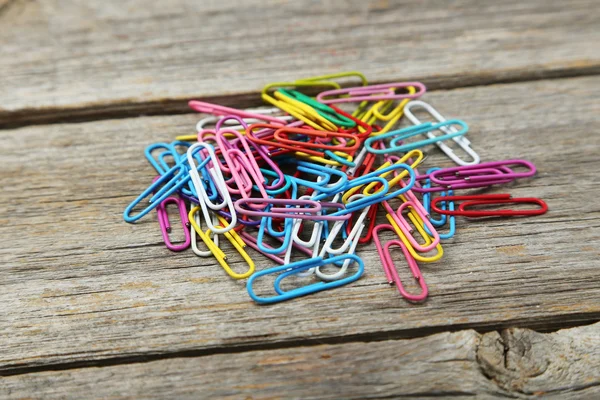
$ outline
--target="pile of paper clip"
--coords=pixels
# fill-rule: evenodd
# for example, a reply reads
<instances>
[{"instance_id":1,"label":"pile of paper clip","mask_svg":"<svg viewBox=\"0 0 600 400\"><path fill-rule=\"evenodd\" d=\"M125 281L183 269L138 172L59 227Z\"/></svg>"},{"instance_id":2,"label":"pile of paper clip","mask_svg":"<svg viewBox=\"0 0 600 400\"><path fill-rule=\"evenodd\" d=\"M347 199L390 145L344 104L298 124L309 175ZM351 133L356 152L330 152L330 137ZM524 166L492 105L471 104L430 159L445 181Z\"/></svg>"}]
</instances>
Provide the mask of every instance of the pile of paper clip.
<instances>
[{"instance_id":1,"label":"pile of paper clip","mask_svg":"<svg viewBox=\"0 0 600 400\"><path fill-rule=\"evenodd\" d=\"M456 229L456 216L477 217L538 215L547 212L547 205L539 198L513 198L508 194L478 194L456 195L455 191L508 183L535 175L535 165L525 160L502 160L482 163L466 137L468 125L460 119L447 120L429 104L417 99L427 91L421 82L399 82L369 85L361 73L349 72L267 85L262 92L262 99L276 108L242 110L196 101L188 102L191 109L211 115L197 123L197 135L182 137L171 143L155 143L146 148L146 156L159 175L124 211L125 222L135 222L155 208L166 246L175 252L189 248L199 257L213 257L234 280L248 278L247 291L256 303L273 303L349 284L360 278L366 266L357 254L358 245L369 246L373 240L388 282L396 285L401 295L409 301L422 301L428 296L428 288L416 262L437 262L443 255L441 241L452 237ZM420 289L410 294L403 286L391 256L392 248L400 248ZM424 148L435 145L459 166L448 168L424 167ZM184 243L171 243L167 206L170 202L178 206L185 235ZM228 263L228 257L219 245L219 235L224 235L249 267L245 273L235 272ZM254 289L255 280L267 275L274 279L272 295L258 296ZM245 251L252 248L279 265L255 271L255 264L264 265L266 260L257 261ZM283 290L281 281L291 276L301 281L299 287ZM533 203L533 209L506 209L506 204ZM422 122L415 114L416 109L428 113L433 122ZM393 130L404 115L412 126ZM394 239L383 243L380 237L383 231L390 231ZM340 80L360 80L351 87L342 88ZM461 149L468 159L459 158L449 144ZM303 254L304 259L292 262L292 252ZM198 249L197 235L205 243L207 250ZM377 219L384 216L388 223L378 224ZM149 198L148 206L139 203ZM376 271L380 265L369 265Z\"/></svg>"}]
</instances>

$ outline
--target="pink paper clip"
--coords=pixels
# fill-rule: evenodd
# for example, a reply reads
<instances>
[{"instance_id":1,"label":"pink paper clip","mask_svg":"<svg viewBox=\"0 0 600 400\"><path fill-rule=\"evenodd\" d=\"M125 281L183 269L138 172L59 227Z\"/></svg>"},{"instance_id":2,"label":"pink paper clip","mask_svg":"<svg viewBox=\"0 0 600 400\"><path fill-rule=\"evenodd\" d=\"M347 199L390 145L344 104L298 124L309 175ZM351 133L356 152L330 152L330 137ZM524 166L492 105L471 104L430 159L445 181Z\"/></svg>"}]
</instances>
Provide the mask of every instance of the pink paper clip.
<instances>
[{"instance_id":1,"label":"pink paper clip","mask_svg":"<svg viewBox=\"0 0 600 400\"><path fill-rule=\"evenodd\" d=\"M240 124L244 129L248 129L248 124L239 116L229 116L221 117L217 123L215 128L218 134L213 131L207 131L213 134L218 145L221 151L237 149L242 153L249 163L245 166L240 164L236 164L239 172L243 173L249 164L255 174L255 183L259 188L264 197L264 189L272 190L277 189L285 184L285 178L283 173L276 163L269 157L266 150L261 146L251 141L247 140L246 136L236 130L229 127L223 129L222 126L230 120L234 120ZM259 166L259 163L268 165L277 176L276 183L269 186L264 185L265 179ZM219 165L223 171L229 172L229 168L221 163L219 159ZM235 139L228 139L223 135L227 133L234 135ZM199 142L204 137L206 132L199 132ZM251 187L246 190L251 190Z\"/></svg>"},{"instance_id":2,"label":"pink paper clip","mask_svg":"<svg viewBox=\"0 0 600 400\"><path fill-rule=\"evenodd\" d=\"M329 104L351 102L390 100L415 99L423 95L426 91L425 85L420 82L396 82L391 83L330 90L319 93L316 98L320 102L324 104ZM414 87L418 89L415 93L411 94L407 93L396 94L394 90L407 88ZM344 97L326 98L333 96L339 96L348 95Z\"/></svg>"},{"instance_id":3,"label":"pink paper clip","mask_svg":"<svg viewBox=\"0 0 600 400\"><path fill-rule=\"evenodd\" d=\"M157 210L158 220L166 247L170 250L176 252L185 250L191 245L191 240L188 216L185 203L183 199L176 197L168 197L159 204L156 209ZM168 216L167 207L169 203L176 204L179 211L181 224L183 228L185 239L184 243L174 244L170 241L169 234L171 231L171 227Z\"/></svg>"},{"instance_id":4,"label":"pink paper clip","mask_svg":"<svg viewBox=\"0 0 600 400\"><path fill-rule=\"evenodd\" d=\"M247 118L256 119L282 125L287 125L286 121L272 116L261 114L251 112L204 102L193 100L188 102L189 107L196 111L210 114L223 116L228 115L234 115L243 118Z\"/></svg>"},{"instance_id":5,"label":"pink paper clip","mask_svg":"<svg viewBox=\"0 0 600 400\"><path fill-rule=\"evenodd\" d=\"M440 240L439 235L429 220L428 215L424 210L423 206L418 206L419 202L415 203L411 201L406 201L395 212L387 202L383 202L384 207L390 216L398 226L412 246L416 251L423 252L427 252L435 248L439 244ZM416 213L430 232L433 239L429 245L425 246L418 243L412 235L413 230L402 214L402 212L406 207L411 207Z\"/></svg>"},{"instance_id":6,"label":"pink paper clip","mask_svg":"<svg viewBox=\"0 0 600 400\"><path fill-rule=\"evenodd\" d=\"M253 155L248 142L240 133L234 130L224 129L219 129L216 133L216 139L226 164L230 167L229 171L233 177L234 187L227 185L229 193L238 194L245 198L249 198L253 189L253 185L257 186L259 191L263 198L268 198L264 184L265 179ZM235 147L224 135L227 133L236 137L237 141ZM266 204L253 204L249 207L264 209Z\"/></svg>"},{"instance_id":7,"label":"pink paper clip","mask_svg":"<svg viewBox=\"0 0 600 400\"><path fill-rule=\"evenodd\" d=\"M425 208L417 206L413 201L407 201L400 206L396 212L396 217L406 222L406 226L408 223L402 214L403 210L410 206L413 209L422 221L429 232L429 233L432 238L432 243L426 246L420 245L414 238L410 232L406 237L415 250L421 252L426 252L431 250L435 248L440 242L440 237L439 235L429 220L427 213L422 211ZM398 226L402 229L402 225Z\"/></svg>"},{"instance_id":8,"label":"pink paper clip","mask_svg":"<svg viewBox=\"0 0 600 400\"><path fill-rule=\"evenodd\" d=\"M382 246L381 242L378 235L380 230L386 229L394 232L392 225L382 224L375 227L373 233L375 245L382 261L384 272L390 285L395 283L398 290L401 295L408 300L417 302L425 300L428 295L428 288L416 261L410 253L402 241L397 239L391 240ZM407 261L410 270L414 278L422 289L420 294L412 294L407 292L404 287L398 274L389 250L392 246L396 246L400 247Z\"/></svg>"}]
</instances>

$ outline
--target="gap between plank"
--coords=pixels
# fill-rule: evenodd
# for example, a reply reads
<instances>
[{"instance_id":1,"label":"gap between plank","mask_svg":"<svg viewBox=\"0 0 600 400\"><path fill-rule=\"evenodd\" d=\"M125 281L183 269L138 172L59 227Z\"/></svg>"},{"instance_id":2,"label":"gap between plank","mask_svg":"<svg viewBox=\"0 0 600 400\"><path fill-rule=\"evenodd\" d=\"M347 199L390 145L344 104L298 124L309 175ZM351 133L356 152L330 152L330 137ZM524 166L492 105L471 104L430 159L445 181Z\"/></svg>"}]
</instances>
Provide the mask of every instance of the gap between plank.
<instances>
[{"instance_id":1,"label":"gap between plank","mask_svg":"<svg viewBox=\"0 0 600 400\"><path fill-rule=\"evenodd\" d=\"M188 114L192 112L187 105L188 100L195 99L237 108L246 108L264 105L260 100L260 95L256 92L248 92L228 95L202 97L196 96L146 101L125 100L107 104L84 104L80 106L64 107L50 107L23 109L18 111L4 112L0 111L0 130L12 129L32 125L68 123L76 123L112 119L120 119L145 116ZM500 84L510 84L542 80L575 78L600 74L600 64L575 68L564 68L535 71L524 71L520 70L499 72L489 72L472 75L455 75L425 78L417 77L413 79L425 82L429 91L444 90ZM397 78L391 78L387 81L397 81L403 79ZM383 83L375 80L372 84Z\"/></svg>"},{"instance_id":2,"label":"gap between plank","mask_svg":"<svg viewBox=\"0 0 600 400\"><path fill-rule=\"evenodd\" d=\"M287 348L345 344L355 342L370 343L391 340L402 340L418 338L445 332L454 332L463 330L472 329L481 334L511 328L531 329L543 333L554 332L558 330L592 324L600 321L600 312L592 313L578 313L565 316L551 316L533 321L526 319L516 319L497 323L491 322L480 325L476 324L460 324L422 328L403 329L381 332L372 332L350 335L319 338L295 339L271 343L265 343L225 346L203 349L196 349L157 353L147 353L138 355L109 357L103 359L52 363L41 365L19 365L0 367L0 376L11 376L50 371L58 371L87 368L107 367L121 365L144 363L177 358L192 358L223 354L234 354L254 351L286 349Z\"/></svg>"}]
</instances>

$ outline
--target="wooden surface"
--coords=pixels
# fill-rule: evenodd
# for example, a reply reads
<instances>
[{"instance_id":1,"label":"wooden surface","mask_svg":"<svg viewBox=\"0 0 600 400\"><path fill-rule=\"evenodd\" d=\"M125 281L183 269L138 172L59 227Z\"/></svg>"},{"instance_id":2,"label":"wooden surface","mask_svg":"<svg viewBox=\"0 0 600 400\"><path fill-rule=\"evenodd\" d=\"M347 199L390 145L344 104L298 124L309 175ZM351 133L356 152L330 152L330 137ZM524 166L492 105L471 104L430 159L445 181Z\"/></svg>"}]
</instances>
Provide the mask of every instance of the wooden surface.
<instances>
[{"instance_id":1,"label":"wooden surface","mask_svg":"<svg viewBox=\"0 0 600 400\"><path fill-rule=\"evenodd\" d=\"M422 398L536 398L541 395L555 399L599 398L600 394L600 370L587 368L600 363L600 324L543 334L524 329L511 329L481 335L472 330L437 334L423 338L404 340L387 340L379 342L326 345L214 355L198 358L181 358L100 368L88 368L34 373L23 376L3 378L9 399L40 398L39 392L47 399L68 397L75 392L93 392L97 397L114 399L131 398L195 398L199 386L204 388L202 395L208 398L240 398L269 399L285 397L311 399L384 399L405 397Z\"/></svg>"},{"instance_id":2,"label":"wooden surface","mask_svg":"<svg viewBox=\"0 0 600 400\"><path fill-rule=\"evenodd\" d=\"M359 70L375 81L420 79L432 87L449 87L596 73L600 70L600 32L597 28L597 0L550 1L546 0L513 0L499 1L461 0L452 2L371 0L367 1L213 1L175 0L165 7L163 3L138 0L117 1L55 0L40 1L4 0L0 15L0 125L11 126L29 123L153 113L182 112L189 97L206 97L230 104L246 104L255 97L247 93L258 91L265 83L345 70Z\"/></svg>"},{"instance_id":3,"label":"wooden surface","mask_svg":"<svg viewBox=\"0 0 600 400\"><path fill-rule=\"evenodd\" d=\"M355 398L440 397L528 397L546 393L557 398L593 398L599 396L598 324L546 334L512 327L549 331L594 323L600 319L599 255L600 233L600 145L597 8L594 1L460 2L417 5L407 2L279 2L268 8L261 2L201 3L191 2L167 7L138 2L0 1L0 126L13 128L0 131L1 182L0 241L0 397L18 398L111 397ZM538 176L493 191L543 197L551 207L548 215L525 219L459 220L457 236L445 244L441 262L420 265L431 292L425 304L408 304L387 284L373 245L358 249L366 264L366 276L351 286L268 307L252 304L243 283L230 280L213 260L169 252L163 245L154 214L131 226L122 221L122 210L154 177L142 153L147 144L193 132L199 114L144 116L137 115L185 113L184 101L196 96L238 105L260 105L257 89L269 81L355 68L374 80L423 79L433 90L424 97L448 117L462 118L470 124L469 138L484 160L525 158L537 164ZM426 165L451 165L433 147ZM273 265L259 256L259 268Z\"/></svg>"}]
</instances>

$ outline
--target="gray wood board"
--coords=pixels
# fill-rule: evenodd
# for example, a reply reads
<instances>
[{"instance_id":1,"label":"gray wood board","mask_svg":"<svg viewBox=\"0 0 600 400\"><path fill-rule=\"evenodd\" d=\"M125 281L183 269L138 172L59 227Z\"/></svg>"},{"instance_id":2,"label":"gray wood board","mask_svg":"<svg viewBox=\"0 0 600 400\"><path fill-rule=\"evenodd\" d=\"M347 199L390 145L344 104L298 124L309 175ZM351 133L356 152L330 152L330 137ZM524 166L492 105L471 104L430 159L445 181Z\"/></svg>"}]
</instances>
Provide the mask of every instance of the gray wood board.
<instances>
[{"instance_id":1,"label":"gray wood board","mask_svg":"<svg viewBox=\"0 0 600 400\"><path fill-rule=\"evenodd\" d=\"M231 104L244 104L266 83L348 70L361 70L373 81L408 80L420 79L432 87L448 87L595 73L600 72L600 31L596 28L600 10L594 0L552 1L491 1L463 0L451 2L371 1L316 2L312 1L171 1L168 6L138 0L93 2L82 0L33 2L25 0L13 0L5 4L0 12L0 126L137 114L182 112L189 97L201 97Z\"/></svg>"},{"instance_id":2,"label":"gray wood board","mask_svg":"<svg viewBox=\"0 0 600 400\"><path fill-rule=\"evenodd\" d=\"M600 364L600 324L544 334L525 329L510 329L481 335L471 330L439 334L416 339L289 348L166 360L105 367L42 372L3 378L0 394L9 399L108 398L115 399L152 398L226 398L278 399L283 398L326 399L447 398L524 398L587 399L600 397L600 370L596 366Z\"/></svg>"},{"instance_id":3,"label":"gray wood board","mask_svg":"<svg viewBox=\"0 0 600 400\"><path fill-rule=\"evenodd\" d=\"M198 259L190 252L175 254L164 248L154 213L135 225L124 223L121 216L125 205L147 186L154 174L142 154L148 143L171 140L177 134L191 133L198 115L141 118L21 128L0 134L2 182L0 221L1 254L0 287L0 371L5 374L25 369L88 361L187 352L217 352L228 349L324 342L413 337L466 326L485 330L517 325L544 329L595 321L600 317L600 295L598 263L600 235L599 210L598 146L600 78L590 77L459 89L429 93L425 98L448 117L461 117L471 125L469 137L485 161L525 157L538 165L538 176L495 191L545 198L551 211L542 217L477 221L459 220L457 236L445 244L445 257L439 262L420 266L431 293L427 303L416 305L407 303L387 284L373 245L358 249L366 264L366 275L353 285L268 307L259 307L249 300L244 282L232 281L212 259ZM450 165L432 147L427 165ZM259 269L273 263L258 258ZM407 271L399 265L406 282Z\"/></svg>"}]
</instances>

